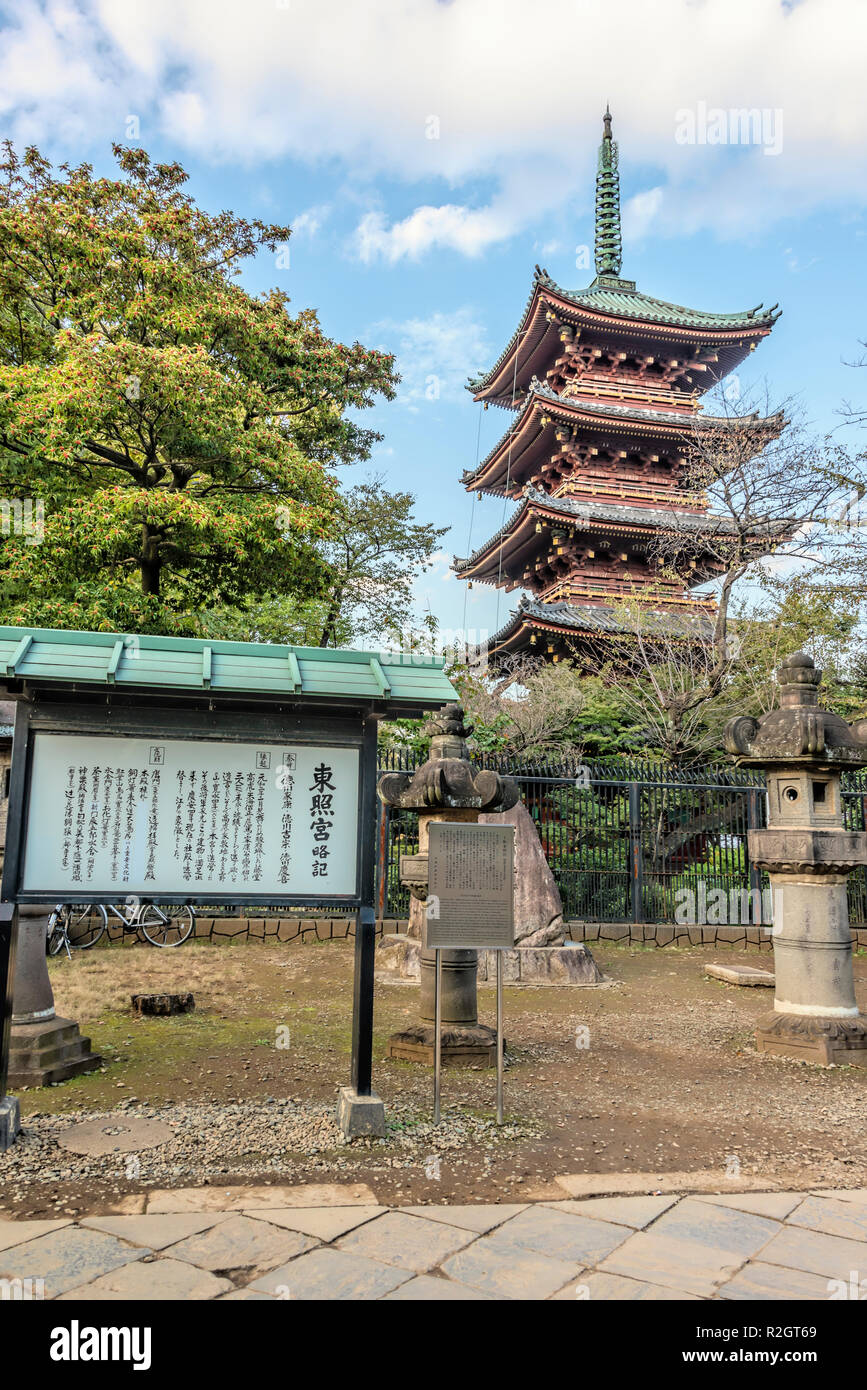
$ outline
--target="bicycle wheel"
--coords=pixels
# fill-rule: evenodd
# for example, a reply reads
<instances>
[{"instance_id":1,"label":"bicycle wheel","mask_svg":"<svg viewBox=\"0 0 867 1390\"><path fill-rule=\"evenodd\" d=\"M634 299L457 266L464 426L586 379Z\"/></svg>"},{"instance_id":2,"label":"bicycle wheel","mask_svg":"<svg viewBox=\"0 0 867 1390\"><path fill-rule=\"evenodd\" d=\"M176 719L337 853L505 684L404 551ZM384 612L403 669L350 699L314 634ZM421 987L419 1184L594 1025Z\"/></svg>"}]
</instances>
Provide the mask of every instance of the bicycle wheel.
<instances>
[{"instance_id":1,"label":"bicycle wheel","mask_svg":"<svg viewBox=\"0 0 867 1390\"><path fill-rule=\"evenodd\" d=\"M46 944L47 955L56 956L63 948L66 940L66 936L61 915L63 905L59 905L50 915L48 921Z\"/></svg>"},{"instance_id":2,"label":"bicycle wheel","mask_svg":"<svg viewBox=\"0 0 867 1390\"><path fill-rule=\"evenodd\" d=\"M58 913L58 921L54 935L63 930L72 949L89 949L104 935L107 923L107 914L105 908L98 904L63 904Z\"/></svg>"},{"instance_id":3,"label":"bicycle wheel","mask_svg":"<svg viewBox=\"0 0 867 1390\"><path fill-rule=\"evenodd\" d=\"M195 922L195 915L192 908L185 906L168 906L164 910L152 904L143 909L139 920L139 924L147 940L152 944L159 947L178 946L187 940L191 933Z\"/></svg>"}]
</instances>

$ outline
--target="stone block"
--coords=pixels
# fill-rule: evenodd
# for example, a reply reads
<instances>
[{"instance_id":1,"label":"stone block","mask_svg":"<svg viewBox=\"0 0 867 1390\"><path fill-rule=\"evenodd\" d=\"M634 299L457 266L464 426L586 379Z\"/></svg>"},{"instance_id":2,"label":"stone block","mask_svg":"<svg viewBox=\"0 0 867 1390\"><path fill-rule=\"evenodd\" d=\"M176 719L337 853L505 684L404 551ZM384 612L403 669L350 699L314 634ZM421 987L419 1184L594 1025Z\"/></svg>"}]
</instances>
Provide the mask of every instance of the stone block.
<instances>
[{"instance_id":1,"label":"stone block","mask_svg":"<svg viewBox=\"0 0 867 1390\"><path fill-rule=\"evenodd\" d=\"M376 1094L360 1095L352 1086L343 1086L339 1090L336 1118L337 1124L346 1138L350 1139L358 1137L385 1137L386 1130L384 1104Z\"/></svg>"},{"instance_id":2,"label":"stone block","mask_svg":"<svg viewBox=\"0 0 867 1390\"><path fill-rule=\"evenodd\" d=\"M600 925L599 935L600 939L611 940L620 940L629 939L632 932L632 928L631 924L625 923L604 923Z\"/></svg>"},{"instance_id":3,"label":"stone block","mask_svg":"<svg viewBox=\"0 0 867 1390\"><path fill-rule=\"evenodd\" d=\"M146 1016L167 1016L188 1013L195 1009L194 995L189 991L176 993L134 994L130 997L133 1015Z\"/></svg>"},{"instance_id":4,"label":"stone block","mask_svg":"<svg viewBox=\"0 0 867 1390\"><path fill-rule=\"evenodd\" d=\"M285 919L279 919L277 936L279 941L291 941L297 939L300 933L300 923L298 919L293 918Z\"/></svg>"},{"instance_id":5,"label":"stone block","mask_svg":"<svg viewBox=\"0 0 867 1390\"><path fill-rule=\"evenodd\" d=\"M706 963L703 968L706 974L730 984L752 987L774 987L775 978L773 973L753 967L734 965L721 965L714 963Z\"/></svg>"},{"instance_id":6,"label":"stone block","mask_svg":"<svg viewBox=\"0 0 867 1390\"><path fill-rule=\"evenodd\" d=\"M254 939L264 939L265 933L265 918L248 918L248 937Z\"/></svg>"},{"instance_id":7,"label":"stone block","mask_svg":"<svg viewBox=\"0 0 867 1390\"><path fill-rule=\"evenodd\" d=\"M215 917L213 926L212 939L216 941L225 941L248 936L248 923L246 918L236 917L232 918L226 917Z\"/></svg>"},{"instance_id":8,"label":"stone block","mask_svg":"<svg viewBox=\"0 0 867 1390\"><path fill-rule=\"evenodd\" d=\"M403 935L384 935L377 946L376 957L376 969L385 972L399 978L416 980L420 978L421 945L418 939Z\"/></svg>"}]
</instances>

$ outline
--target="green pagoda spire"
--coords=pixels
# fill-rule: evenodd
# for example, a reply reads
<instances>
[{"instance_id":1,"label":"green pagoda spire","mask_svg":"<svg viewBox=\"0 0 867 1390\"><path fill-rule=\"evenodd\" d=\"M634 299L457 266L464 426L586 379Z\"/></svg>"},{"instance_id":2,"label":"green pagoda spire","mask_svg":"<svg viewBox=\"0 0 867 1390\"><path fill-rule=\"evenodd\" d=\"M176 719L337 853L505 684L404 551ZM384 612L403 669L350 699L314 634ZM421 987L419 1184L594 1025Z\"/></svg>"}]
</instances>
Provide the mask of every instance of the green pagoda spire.
<instances>
[{"instance_id":1,"label":"green pagoda spire","mask_svg":"<svg viewBox=\"0 0 867 1390\"><path fill-rule=\"evenodd\" d=\"M597 168L595 216L595 265L598 276L619 277L622 259L618 163L618 147L612 138L610 110L607 105L603 123L603 137L599 149Z\"/></svg>"}]
</instances>

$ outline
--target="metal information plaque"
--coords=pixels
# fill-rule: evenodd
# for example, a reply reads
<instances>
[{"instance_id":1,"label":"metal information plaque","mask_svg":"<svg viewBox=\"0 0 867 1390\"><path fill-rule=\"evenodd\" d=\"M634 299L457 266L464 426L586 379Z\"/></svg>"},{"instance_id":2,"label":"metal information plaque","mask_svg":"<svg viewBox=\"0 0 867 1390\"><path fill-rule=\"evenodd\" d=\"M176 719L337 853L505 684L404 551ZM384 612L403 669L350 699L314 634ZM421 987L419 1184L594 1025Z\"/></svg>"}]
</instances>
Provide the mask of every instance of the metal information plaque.
<instances>
[{"instance_id":1,"label":"metal information plaque","mask_svg":"<svg viewBox=\"0 0 867 1390\"><path fill-rule=\"evenodd\" d=\"M21 891L44 890L46 900L62 900L67 893L162 895L269 894L278 900L289 895L352 895L356 892L360 765L358 749L324 745L228 742L164 737L122 738L39 733L35 735Z\"/></svg>"},{"instance_id":2,"label":"metal information plaque","mask_svg":"<svg viewBox=\"0 0 867 1390\"><path fill-rule=\"evenodd\" d=\"M425 920L425 946L430 949L482 949L509 950L514 944L514 827L432 822L429 829L428 905Z\"/></svg>"}]
</instances>

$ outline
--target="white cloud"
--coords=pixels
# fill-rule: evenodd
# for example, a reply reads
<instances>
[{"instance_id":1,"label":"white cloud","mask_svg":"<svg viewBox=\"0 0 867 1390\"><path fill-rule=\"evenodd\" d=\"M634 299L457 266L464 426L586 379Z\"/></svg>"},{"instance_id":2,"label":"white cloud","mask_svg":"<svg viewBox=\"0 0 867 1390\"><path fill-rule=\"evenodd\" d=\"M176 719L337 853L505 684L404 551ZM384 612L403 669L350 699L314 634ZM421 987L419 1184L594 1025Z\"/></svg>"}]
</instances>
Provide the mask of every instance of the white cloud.
<instances>
[{"instance_id":1,"label":"white cloud","mask_svg":"<svg viewBox=\"0 0 867 1390\"><path fill-rule=\"evenodd\" d=\"M751 236L757 227L830 201L848 209L862 201L867 187L867 100L863 74L867 13L863 0L654 0L623 0L613 10L609 0L538 0L530 20L524 0L403 0L331 0L330 6L250 0L243 6L206 0L17 0L0 49L0 123L16 141L36 141L73 159L123 137L126 114L140 115L142 144L158 133L206 159L249 164L286 155L312 164L337 158L355 182L384 177L413 185L438 177L453 189L483 181L493 190L482 197L449 193L438 206L412 207L394 221L370 212L357 232L360 255L394 261L444 247L471 256L524 228L553 207L590 210L601 109L610 98L624 171L650 165L655 170L650 189L630 201L630 216L664 234L715 226L728 236ZM702 105L783 112L780 155L766 159L759 147L677 143L677 113ZM580 67L583 80L567 87L557 77Z\"/></svg>"},{"instance_id":2,"label":"white cloud","mask_svg":"<svg viewBox=\"0 0 867 1390\"><path fill-rule=\"evenodd\" d=\"M622 210L622 230L625 241L636 241L646 235L655 222L663 202L664 192L662 187L659 186L633 196L624 202Z\"/></svg>"},{"instance_id":3,"label":"white cloud","mask_svg":"<svg viewBox=\"0 0 867 1390\"><path fill-rule=\"evenodd\" d=\"M426 318L414 318L399 322L385 320L373 325L367 336L380 338L385 349L396 354L401 380L399 399L413 409L443 399L464 399L466 376L486 365L492 353L483 329L468 306L449 313L437 312Z\"/></svg>"},{"instance_id":4,"label":"white cloud","mask_svg":"<svg viewBox=\"0 0 867 1390\"><path fill-rule=\"evenodd\" d=\"M321 204L306 209L291 219L291 225L293 237L315 237L330 215L332 209L326 204Z\"/></svg>"},{"instance_id":5,"label":"white cloud","mask_svg":"<svg viewBox=\"0 0 867 1390\"><path fill-rule=\"evenodd\" d=\"M383 213L375 211L365 214L355 231L355 244L360 260L369 263L380 258L392 263L404 258L417 260L427 251L436 248L455 250L471 257L480 255L491 244L501 240L514 229L510 221L490 208L475 210L452 204L437 207L429 206L418 207L407 219L389 225Z\"/></svg>"}]
</instances>

